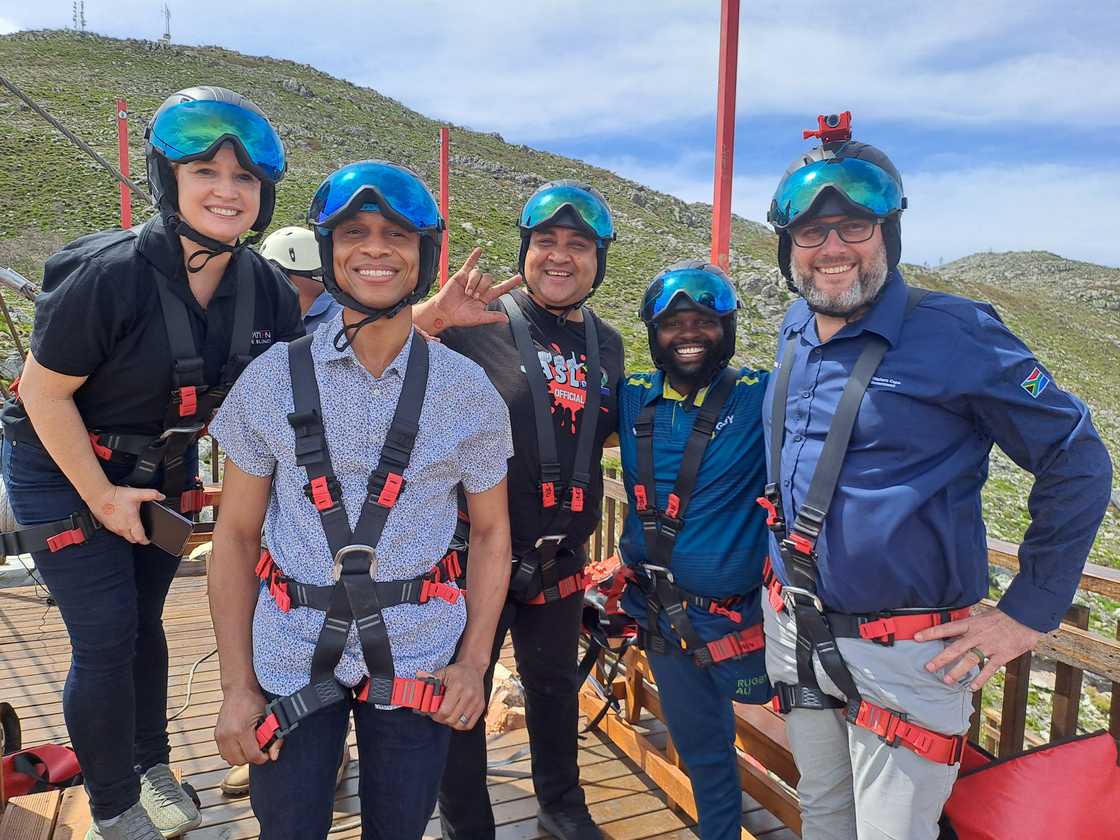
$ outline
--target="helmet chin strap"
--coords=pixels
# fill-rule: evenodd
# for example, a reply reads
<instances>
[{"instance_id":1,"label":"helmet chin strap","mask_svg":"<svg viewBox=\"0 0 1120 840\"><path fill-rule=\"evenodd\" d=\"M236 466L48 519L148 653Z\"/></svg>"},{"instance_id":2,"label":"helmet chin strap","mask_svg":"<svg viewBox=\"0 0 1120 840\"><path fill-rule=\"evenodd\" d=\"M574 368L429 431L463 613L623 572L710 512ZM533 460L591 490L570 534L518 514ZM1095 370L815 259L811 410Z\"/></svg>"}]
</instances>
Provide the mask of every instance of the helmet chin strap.
<instances>
[{"instance_id":1,"label":"helmet chin strap","mask_svg":"<svg viewBox=\"0 0 1120 840\"><path fill-rule=\"evenodd\" d=\"M333 298L345 308L357 311L367 317L353 324L343 323L343 327L335 336L333 342L336 350L340 352L353 344L357 333L360 329L382 318L393 318L406 307L416 302L416 291L411 292L391 307L379 309L366 306L342 289L338 284L332 272L324 272L324 285Z\"/></svg>"},{"instance_id":2,"label":"helmet chin strap","mask_svg":"<svg viewBox=\"0 0 1120 840\"><path fill-rule=\"evenodd\" d=\"M530 285L526 281L525 288L527 293L534 304L543 309L556 316L558 324L564 324L572 312L583 306L592 296L595 290L594 288L584 297L572 304L562 307L550 306L539 299Z\"/></svg>"},{"instance_id":3,"label":"helmet chin strap","mask_svg":"<svg viewBox=\"0 0 1120 840\"><path fill-rule=\"evenodd\" d=\"M184 237L203 247L189 255L186 261L186 268L189 274L195 274L203 270L212 259L223 254L235 254L238 250L259 239L259 234L243 241L239 241L233 245L216 240L197 231L177 214L172 214L168 219L168 224L177 235ZM199 256L203 257L202 261L198 262Z\"/></svg>"}]
</instances>

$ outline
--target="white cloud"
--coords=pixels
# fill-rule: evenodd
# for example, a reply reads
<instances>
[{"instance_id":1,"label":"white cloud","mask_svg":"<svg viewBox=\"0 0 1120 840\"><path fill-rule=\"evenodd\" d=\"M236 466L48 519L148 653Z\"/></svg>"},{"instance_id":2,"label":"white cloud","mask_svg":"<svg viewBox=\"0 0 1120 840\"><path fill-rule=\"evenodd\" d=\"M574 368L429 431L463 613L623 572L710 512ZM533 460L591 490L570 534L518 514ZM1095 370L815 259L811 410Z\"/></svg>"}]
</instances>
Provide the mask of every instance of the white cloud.
<instances>
[{"instance_id":1,"label":"white cloud","mask_svg":"<svg viewBox=\"0 0 1120 840\"><path fill-rule=\"evenodd\" d=\"M681 0L544 0L532 4L511 0L467 4L422 0L407 4L355 4L345 0L321 0L310 12L307 3L255 0L233 5L217 0L196 0L189 10L173 2L172 35L179 43L216 43L250 53L292 58L375 88L431 116L521 139L557 139L636 130L667 121L707 118L714 112L719 23L718 4ZM740 36L739 114L805 114L851 107L863 117L907 122L1120 125L1120 52L1114 50L1120 19L1114 4L1073 0L1060 5L1044 0L942 0L934 5L876 0L831 7L812 0L744 2ZM109 8L87 3L90 29L109 34L158 37L161 24L150 0L118 0ZM20 14L27 26L68 25L71 3L55 0ZM15 0L0 0L0 17L15 7Z\"/></svg>"}]
</instances>

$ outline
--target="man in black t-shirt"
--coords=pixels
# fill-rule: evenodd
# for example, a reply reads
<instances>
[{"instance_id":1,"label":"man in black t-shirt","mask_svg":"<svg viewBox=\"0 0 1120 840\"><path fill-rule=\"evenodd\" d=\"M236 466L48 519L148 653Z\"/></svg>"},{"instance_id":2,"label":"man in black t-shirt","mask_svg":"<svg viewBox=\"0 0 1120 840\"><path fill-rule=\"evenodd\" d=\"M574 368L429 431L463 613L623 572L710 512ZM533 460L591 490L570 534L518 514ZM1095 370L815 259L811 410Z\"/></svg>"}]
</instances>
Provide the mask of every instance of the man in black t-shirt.
<instances>
[{"instance_id":1,"label":"man in black t-shirt","mask_svg":"<svg viewBox=\"0 0 1120 840\"><path fill-rule=\"evenodd\" d=\"M595 840L603 836L591 820L578 779L578 684L575 670L582 609L582 570L586 560L585 544L600 519L603 490L601 463L603 443L617 426L617 385L624 373L621 336L583 306L605 275L607 247L615 236L608 206L597 190L570 180L546 183L530 199L521 214L522 243L518 264L528 292L512 292L490 308L506 312L512 321L441 332L443 343L481 364L509 407L516 454L509 460L508 481L514 564L511 592L499 624L485 689L489 694L494 668L507 631L511 631L518 669L525 690L534 786L539 803L541 827L556 837ZM439 799L445 837L451 840L489 840L494 837L494 822L486 785L486 746L483 720L470 731L454 733ZM597 337L596 347L588 347L588 333ZM424 327L438 328L434 316Z\"/></svg>"}]
</instances>

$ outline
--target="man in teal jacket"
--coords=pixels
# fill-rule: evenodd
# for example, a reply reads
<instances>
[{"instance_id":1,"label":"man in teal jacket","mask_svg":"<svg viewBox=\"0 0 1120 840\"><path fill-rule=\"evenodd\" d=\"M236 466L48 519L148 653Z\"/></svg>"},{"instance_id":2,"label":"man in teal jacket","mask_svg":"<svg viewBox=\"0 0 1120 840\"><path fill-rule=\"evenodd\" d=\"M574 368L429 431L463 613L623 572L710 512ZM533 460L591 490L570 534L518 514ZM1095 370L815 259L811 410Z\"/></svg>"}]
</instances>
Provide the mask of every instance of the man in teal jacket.
<instances>
[{"instance_id":1,"label":"man in teal jacket","mask_svg":"<svg viewBox=\"0 0 1120 840\"><path fill-rule=\"evenodd\" d=\"M620 449L629 505L620 547L630 580L622 600L623 609L640 623L640 639L657 681L663 711L675 745L691 776L703 840L740 837L741 802L732 701L762 704L772 695L763 660L759 590L769 534L755 501L766 483L761 409L768 373L727 367L735 347L736 291L726 276L715 266L692 260L664 269L647 288L640 315L648 327L650 350L657 372L631 374L619 394Z\"/></svg>"}]
</instances>

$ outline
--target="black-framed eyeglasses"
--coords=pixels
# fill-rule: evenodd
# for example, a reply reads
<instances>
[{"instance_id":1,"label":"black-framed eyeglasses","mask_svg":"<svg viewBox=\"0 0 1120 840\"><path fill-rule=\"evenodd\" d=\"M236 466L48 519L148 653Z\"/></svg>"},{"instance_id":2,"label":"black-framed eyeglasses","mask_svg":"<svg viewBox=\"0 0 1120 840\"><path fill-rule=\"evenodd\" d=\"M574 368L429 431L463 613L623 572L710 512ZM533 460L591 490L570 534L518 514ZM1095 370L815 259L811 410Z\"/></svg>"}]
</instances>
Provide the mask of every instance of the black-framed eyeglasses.
<instances>
[{"instance_id":1,"label":"black-framed eyeglasses","mask_svg":"<svg viewBox=\"0 0 1120 840\"><path fill-rule=\"evenodd\" d=\"M857 244L867 241L873 236L875 229L883 221L878 219L852 218L833 223L816 222L812 221L790 228L790 234L795 245L804 248L820 247L826 240L830 232L835 230L841 241L850 244Z\"/></svg>"}]
</instances>

